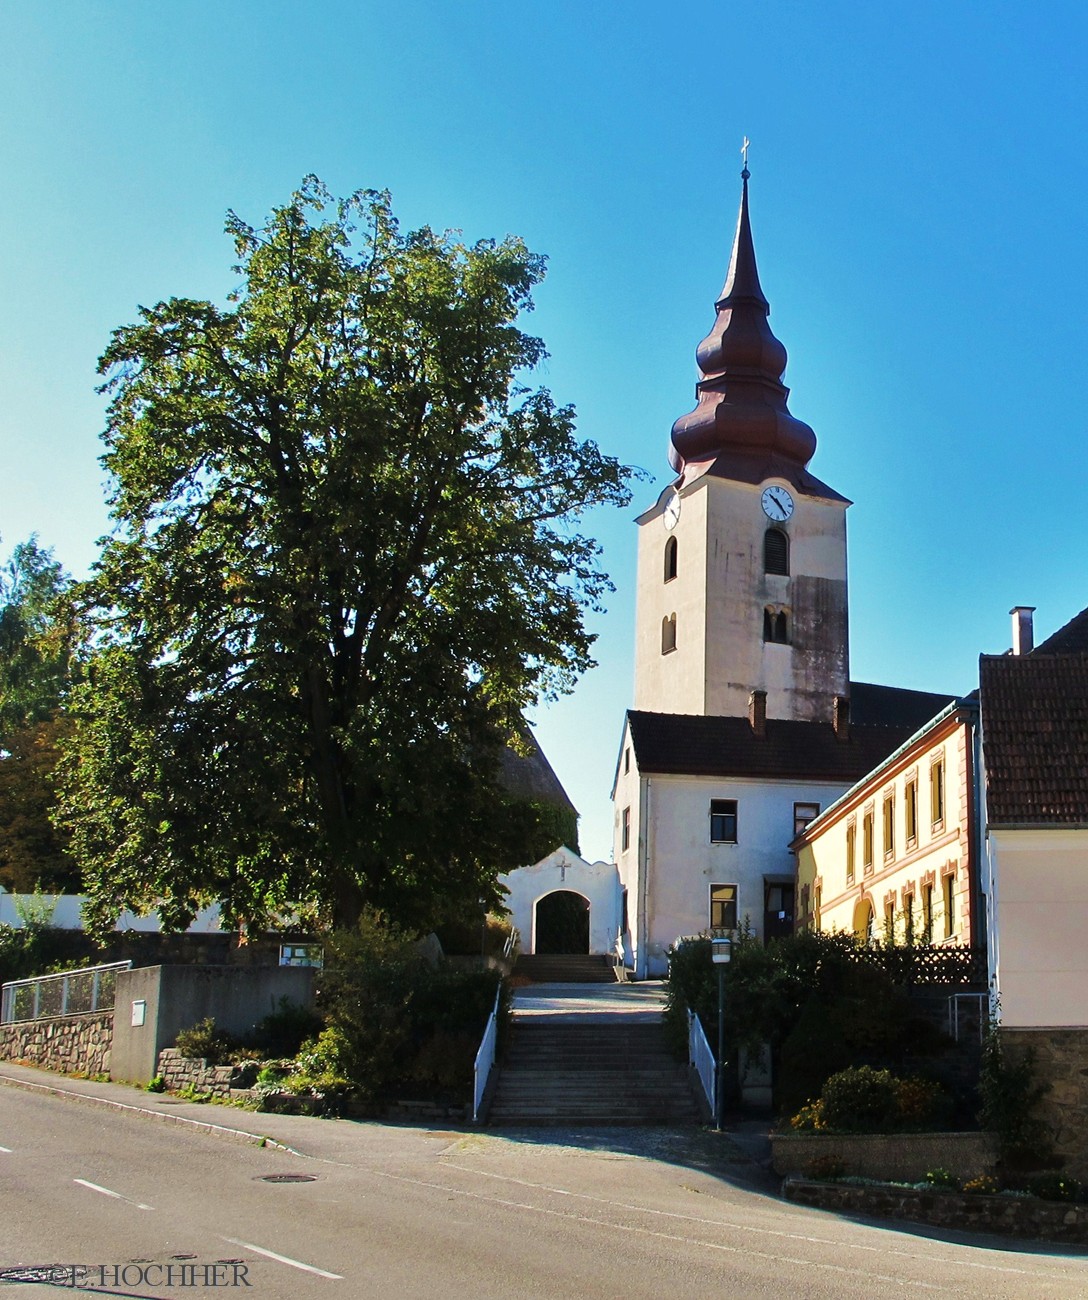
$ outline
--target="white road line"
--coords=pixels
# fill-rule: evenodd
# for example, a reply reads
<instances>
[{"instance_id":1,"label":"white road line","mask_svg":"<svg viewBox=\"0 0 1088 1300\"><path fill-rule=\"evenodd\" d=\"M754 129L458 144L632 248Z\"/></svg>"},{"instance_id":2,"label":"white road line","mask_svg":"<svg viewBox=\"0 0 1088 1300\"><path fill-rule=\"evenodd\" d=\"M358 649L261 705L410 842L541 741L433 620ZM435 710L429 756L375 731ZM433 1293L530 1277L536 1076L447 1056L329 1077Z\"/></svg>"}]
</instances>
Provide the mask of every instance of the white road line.
<instances>
[{"instance_id":1,"label":"white road line","mask_svg":"<svg viewBox=\"0 0 1088 1300\"><path fill-rule=\"evenodd\" d=\"M222 1237L224 1241L286 1265L331 1280L343 1280L343 1276L312 1266L250 1243L237 1239Z\"/></svg>"},{"instance_id":2,"label":"white road line","mask_svg":"<svg viewBox=\"0 0 1088 1300\"><path fill-rule=\"evenodd\" d=\"M0 1146L0 1153L5 1153L9 1154L13 1153L12 1149Z\"/></svg>"},{"instance_id":3,"label":"white road line","mask_svg":"<svg viewBox=\"0 0 1088 1300\"><path fill-rule=\"evenodd\" d=\"M76 1184L114 1199L117 1199L132 1205L141 1210L153 1210L152 1206L134 1201L117 1192L83 1179L72 1179Z\"/></svg>"}]
</instances>

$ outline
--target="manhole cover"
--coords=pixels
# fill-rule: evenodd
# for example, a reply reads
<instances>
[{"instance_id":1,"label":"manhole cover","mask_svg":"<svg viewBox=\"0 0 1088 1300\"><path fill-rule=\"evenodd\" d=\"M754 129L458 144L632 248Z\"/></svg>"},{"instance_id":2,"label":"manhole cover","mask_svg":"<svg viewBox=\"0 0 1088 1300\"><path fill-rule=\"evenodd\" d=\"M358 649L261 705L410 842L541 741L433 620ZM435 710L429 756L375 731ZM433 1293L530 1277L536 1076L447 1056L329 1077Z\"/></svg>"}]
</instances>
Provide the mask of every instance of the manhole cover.
<instances>
[{"instance_id":1,"label":"manhole cover","mask_svg":"<svg viewBox=\"0 0 1088 1300\"><path fill-rule=\"evenodd\" d=\"M253 1180L277 1184L288 1183L308 1183L316 1180L316 1176L305 1174L295 1174L288 1173L284 1174L276 1174L263 1176L259 1176Z\"/></svg>"}]
</instances>

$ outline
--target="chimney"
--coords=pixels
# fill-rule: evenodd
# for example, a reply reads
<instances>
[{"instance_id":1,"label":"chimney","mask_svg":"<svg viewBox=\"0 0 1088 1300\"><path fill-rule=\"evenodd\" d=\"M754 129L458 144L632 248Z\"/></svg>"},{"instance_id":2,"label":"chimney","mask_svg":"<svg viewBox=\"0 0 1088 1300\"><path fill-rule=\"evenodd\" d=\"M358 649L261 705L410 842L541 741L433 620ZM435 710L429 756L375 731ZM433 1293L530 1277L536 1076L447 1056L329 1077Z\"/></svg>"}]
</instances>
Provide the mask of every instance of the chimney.
<instances>
[{"instance_id":1,"label":"chimney","mask_svg":"<svg viewBox=\"0 0 1088 1300\"><path fill-rule=\"evenodd\" d=\"M757 689L751 692L749 698L749 721L754 735L759 738L766 738L766 703L767 695L766 691Z\"/></svg>"},{"instance_id":2,"label":"chimney","mask_svg":"<svg viewBox=\"0 0 1088 1300\"><path fill-rule=\"evenodd\" d=\"M1030 654L1034 648L1033 631L1033 614L1036 607L1016 606L1010 612L1012 619L1012 654L1018 656Z\"/></svg>"},{"instance_id":3,"label":"chimney","mask_svg":"<svg viewBox=\"0 0 1088 1300\"><path fill-rule=\"evenodd\" d=\"M833 727L836 738L841 742L848 742L850 734L850 702L848 696L836 696L833 705Z\"/></svg>"}]
</instances>

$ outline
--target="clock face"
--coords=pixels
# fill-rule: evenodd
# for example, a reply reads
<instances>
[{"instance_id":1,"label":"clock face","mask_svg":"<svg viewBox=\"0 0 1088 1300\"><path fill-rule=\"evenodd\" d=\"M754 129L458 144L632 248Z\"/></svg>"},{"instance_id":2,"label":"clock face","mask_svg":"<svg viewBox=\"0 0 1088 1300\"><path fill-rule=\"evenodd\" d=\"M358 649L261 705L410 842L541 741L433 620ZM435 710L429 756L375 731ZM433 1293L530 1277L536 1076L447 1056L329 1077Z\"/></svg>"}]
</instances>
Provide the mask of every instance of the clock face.
<instances>
[{"instance_id":1,"label":"clock face","mask_svg":"<svg viewBox=\"0 0 1088 1300\"><path fill-rule=\"evenodd\" d=\"M767 488L762 491L761 500L763 511L770 520L777 522L784 522L790 518L794 509L794 503L792 497L787 489L780 486L774 485Z\"/></svg>"},{"instance_id":2,"label":"clock face","mask_svg":"<svg viewBox=\"0 0 1088 1300\"><path fill-rule=\"evenodd\" d=\"M681 499L677 491L672 491L664 503L662 518L665 529L670 531L675 527L679 520L681 509Z\"/></svg>"}]
</instances>

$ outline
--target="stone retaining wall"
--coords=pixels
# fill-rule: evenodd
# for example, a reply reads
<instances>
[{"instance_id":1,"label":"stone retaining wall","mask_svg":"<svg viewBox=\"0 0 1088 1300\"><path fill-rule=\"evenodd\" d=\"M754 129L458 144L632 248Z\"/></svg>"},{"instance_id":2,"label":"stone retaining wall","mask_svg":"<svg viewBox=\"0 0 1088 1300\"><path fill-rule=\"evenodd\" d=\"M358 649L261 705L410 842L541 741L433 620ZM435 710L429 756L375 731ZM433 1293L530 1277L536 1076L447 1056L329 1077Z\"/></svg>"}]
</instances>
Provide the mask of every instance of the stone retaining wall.
<instances>
[{"instance_id":1,"label":"stone retaining wall","mask_svg":"<svg viewBox=\"0 0 1088 1300\"><path fill-rule=\"evenodd\" d=\"M64 1074L105 1075L109 1072L113 1030L113 1010L71 1016L41 1019L0 1026L0 1059L27 1063Z\"/></svg>"},{"instance_id":2,"label":"stone retaining wall","mask_svg":"<svg viewBox=\"0 0 1088 1300\"><path fill-rule=\"evenodd\" d=\"M873 1135L798 1133L772 1135L772 1161L775 1172L784 1175L806 1175L818 1172L828 1173L830 1164L837 1163L841 1174L910 1182L921 1180L929 1170L939 1167L950 1170L961 1182L992 1171L996 1162L996 1147L991 1135L975 1132Z\"/></svg>"},{"instance_id":3,"label":"stone retaining wall","mask_svg":"<svg viewBox=\"0 0 1088 1300\"><path fill-rule=\"evenodd\" d=\"M1001 1041L1014 1059L1030 1047L1035 1052L1035 1079L1049 1084L1049 1090L1034 1111L1048 1128L1064 1170L1082 1181L1088 1181L1088 1029L1042 1029L1034 1030L1001 1028Z\"/></svg>"},{"instance_id":4,"label":"stone retaining wall","mask_svg":"<svg viewBox=\"0 0 1088 1300\"><path fill-rule=\"evenodd\" d=\"M176 1091L188 1086L196 1091L225 1098L230 1096L233 1067L229 1065L209 1066L205 1059L183 1057L176 1047L161 1049L158 1060L158 1071L168 1091Z\"/></svg>"},{"instance_id":5,"label":"stone retaining wall","mask_svg":"<svg viewBox=\"0 0 1088 1300\"><path fill-rule=\"evenodd\" d=\"M956 1193L938 1190L919 1190L897 1187L871 1187L790 1179L784 1184L783 1194L786 1199L805 1205L844 1214L858 1214L902 1219L936 1226L1069 1243L1088 1243L1088 1206L1045 1201L1030 1197Z\"/></svg>"}]
</instances>

